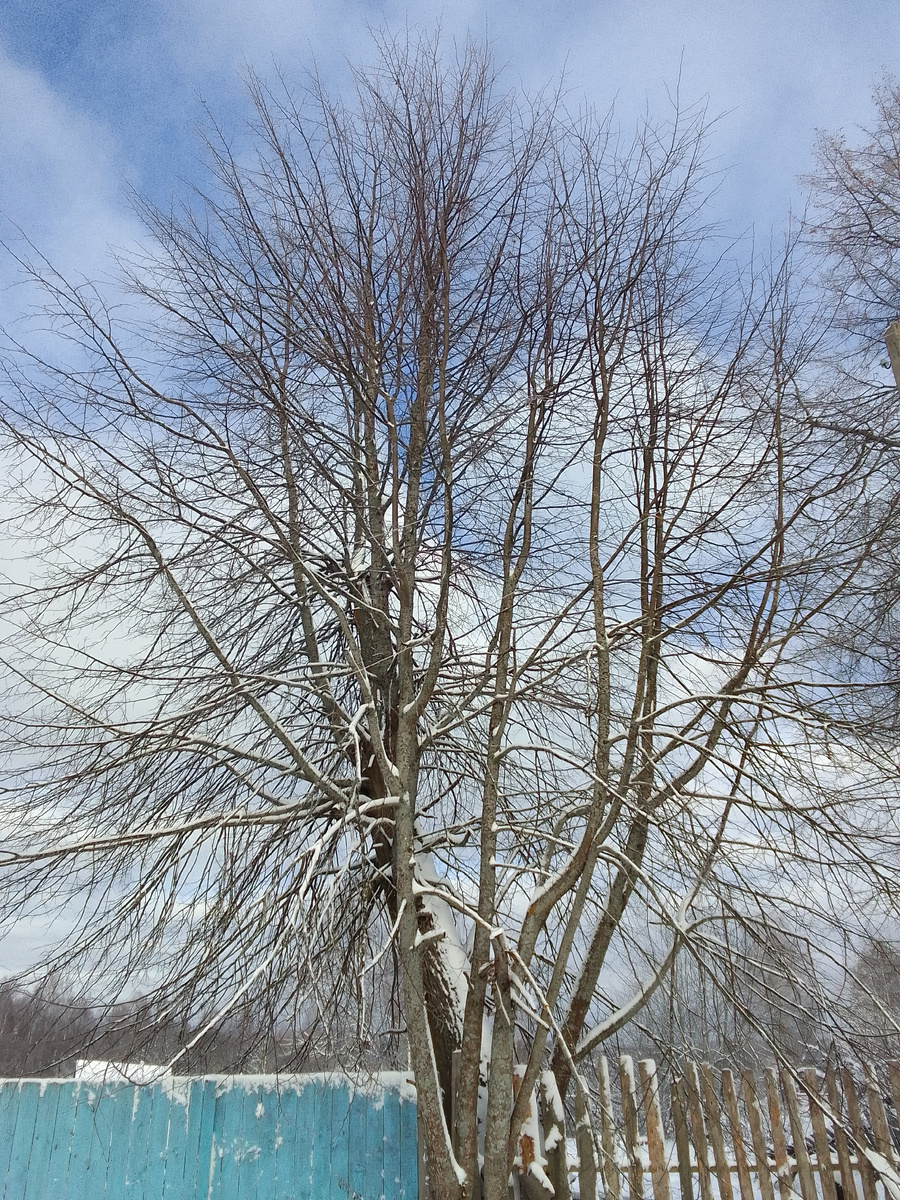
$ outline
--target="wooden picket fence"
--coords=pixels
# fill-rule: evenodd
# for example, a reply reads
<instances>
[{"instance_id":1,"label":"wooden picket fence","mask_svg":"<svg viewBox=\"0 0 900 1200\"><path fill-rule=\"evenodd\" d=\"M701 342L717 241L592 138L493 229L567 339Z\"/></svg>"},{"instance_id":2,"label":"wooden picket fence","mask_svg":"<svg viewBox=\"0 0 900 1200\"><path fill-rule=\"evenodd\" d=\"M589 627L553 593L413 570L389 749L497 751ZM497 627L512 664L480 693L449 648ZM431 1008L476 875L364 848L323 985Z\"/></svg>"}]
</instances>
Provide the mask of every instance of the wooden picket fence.
<instances>
[{"instance_id":1,"label":"wooden picket fence","mask_svg":"<svg viewBox=\"0 0 900 1200\"><path fill-rule=\"evenodd\" d=\"M776 1200L862 1200L900 1200L900 1063L888 1062L882 1075L870 1064L865 1064L856 1080L849 1070L828 1065L823 1072L811 1067L717 1072L708 1065L688 1062L669 1088L663 1104L655 1062L647 1058L636 1065L625 1055L618 1062L619 1104L615 1104L608 1060L600 1059L597 1075L599 1097L597 1155L580 1150L579 1183L582 1200L605 1193L609 1200L672 1200L672 1177L676 1175L682 1200Z\"/></svg>"}]
</instances>

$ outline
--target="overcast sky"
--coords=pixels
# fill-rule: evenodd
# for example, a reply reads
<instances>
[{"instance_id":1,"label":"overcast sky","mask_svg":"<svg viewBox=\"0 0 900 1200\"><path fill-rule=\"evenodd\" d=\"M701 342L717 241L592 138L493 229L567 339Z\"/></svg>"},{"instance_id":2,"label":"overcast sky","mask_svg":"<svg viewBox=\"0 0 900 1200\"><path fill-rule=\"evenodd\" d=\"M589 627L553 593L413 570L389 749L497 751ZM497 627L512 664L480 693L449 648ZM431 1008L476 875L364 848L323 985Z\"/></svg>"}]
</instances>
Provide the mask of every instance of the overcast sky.
<instances>
[{"instance_id":1,"label":"overcast sky","mask_svg":"<svg viewBox=\"0 0 900 1200\"><path fill-rule=\"evenodd\" d=\"M244 107L240 73L249 65L265 74L277 63L291 77L314 59L339 82L345 59L361 60L371 53L370 26L431 28L439 20L448 39L471 31L490 40L511 81L537 87L565 70L569 86L605 110L613 103L626 124L642 111L665 115L667 90L678 88L684 102L706 102L712 115L721 115L710 145L716 164L729 170L716 201L717 211L736 235L752 227L765 242L803 202L797 176L809 169L816 128L848 130L869 118L871 84L887 72L900 71L896 0L721 0L717 3L685 0L463 0L409 4L356 0L74 0L0 0L0 210L63 267L99 271L107 245L127 242L135 227L126 196L131 185L161 201L198 172L197 126L204 120L204 102L226 128L234 128ZM6 314L16 300L7 292L0 305Z\"/></svg>"}]
</instances>

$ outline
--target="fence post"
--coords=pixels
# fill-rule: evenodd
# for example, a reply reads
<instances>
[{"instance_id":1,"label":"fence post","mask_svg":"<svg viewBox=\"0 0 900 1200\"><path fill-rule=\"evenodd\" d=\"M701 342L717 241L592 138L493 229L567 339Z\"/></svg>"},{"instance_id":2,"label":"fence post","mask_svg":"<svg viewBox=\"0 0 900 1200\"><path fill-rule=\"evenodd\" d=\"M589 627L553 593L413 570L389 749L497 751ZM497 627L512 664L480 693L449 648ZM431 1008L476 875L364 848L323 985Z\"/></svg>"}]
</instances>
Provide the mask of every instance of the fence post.
<instances>
[{"instance_id":1,"label":"fence post","mask_svg":"<svg viewBox=\"0 0 900 1200\"><path fill-rule=\"evenodd\" d=\"M835 1118L832 1124L832 1129L841 1177L844 1200L857 1200L857 1194L851 1162L849 1146L846 1130L843 1126L843 1114L841 1097L833 1066L830 1063L826 1065L825 1074L826 1091L829 1103Z\"/></svg>"},{"instance_id":2,"label":"fence post","mask_svg":"<svg viewBox=\"0 0 900 1200\"><path fill-rule=\"evenodd\" d=\"M893 1149L883 1101L881 1089L875 1069L871 1063L867 1062L863 1064L867 1087L867 1096L875 1148L890 1164L894 1165Z\"/></svg>"},{"instance_id":3,"label":"fence post","mask_svg":"<svg viewBox=\"0 0 900 1200\"><path fill-rule=\"evenodd\" d=\"M814 1067L808 1067L801 1073L808 1097L811 1123L818 1168L824 1200L838 1200L834 1179L834 1170L823 1112L821 1107L818 1074Z\"/></svg>"},{"instance_id":4,"label":"fence post","mask_svg":"<svg viewBox=\"0 0 900 1200\"><path fill-rule=\"evenodd\" d=\"M668 1169L665 1150L665 1139L659 1097L658 1081L655 1060L645 1059L638 1062L647 1137L647 1142L654 1200L670 1200Z\"/></svg>"},{"instance_id":5,"label":"fence post","mask_svg":"<svg viewBox=\"0 0 900 1200\"><path fill-rule=\"evenodd\" d=\"M806 1148L804 1132L800 1114L799 1103L793 1077L786 1069L782 1068L780 1074L782 1089L785 1099L785 1104L788 1112L798 1176L804 1200L818 1200L811 1162Z\"/></svg>"},{"instance_id":6,"label":"fence post","mask_svg":"<svg viewBox=\"0 0 900 1200\"><path fill-rule=\"evenodd\" d=\"M753 1071L745 1070L742 1074L742 1087L751 1135L755 1164L762 1200L775 1200L773 1184L769 1167L768 1154L757 1090Z\"/></svg>"},{"instance_id":7,"label":"fence post","mask_svg":"<svg viewBox=\"0 0 900 1200\"><path fill-rule=\"evenodd\" d=\"M776 1173L781 1200L791 1200L794 1194L791 1184L791 1171L787 1153L787 1148L779 1102L776 1076L773 1068L765 1068L764 1075Z\"/></svg>"},{"instance_id":8,"label":"fence post","mask_svg":"<svg viewBox=\"0 0 900 1200\"><path fill-rule=\"evenodd\" d=\"M709 1155L704 1118L700 1095L700 1088L697 1065L689 1060L685 1065L684 1081L687 1094L692 1137L698 1169L699 1188L701 1200L712 1200L711 1177L709 1166Z\"/></svg>"},{"instance_id":9,"label":"fence post","mask_svg":"<svg viewBox=\"0 0 900 1200\"><path fill-rule=\"evenodd\" d=\"M681 1193L682 1200L695 1200L693 1186L690 1141L685 1100L683 1096L683 1081L675 1079L672 1083L670 1097Z\"/></svg>"},{"instance_id":10,"label":"fence post","mask_svg":"<svg viewBox=\"0 0 900 1200\"><path fill-rule=\"evenodd\" d=\"M701 1064L700 1071L702 1093L707 1119L707 1133L713 1148L716 1173L721 1200L734 1200L729 1165L726 1153L720 1111L716 1094L713 1073L709 1064Z\"/></svg>"},{"instance_id":11,"label":"fence post","mask_svg":"<svg viewBox=\"0 0 900 1200\"><path fill-rule=\"evenodd\" d=\"M636 1088L632 1056L624 1055L619 1058L619 1069L626 1154L628 1163L629 1200L643 1200L643 1165L639 1157Z\"/></svg>"},{"instance_id":12,"label":"fence post","mask_svg":"<svg viewBox=\"0 0 900 1200\"><path fill-rule=\"evenodd\" d=\"M606 1197L610 1200L620 1200L621 1188L616 1149L615 1129L608 1061L605 1055L600 1055L598 1065L598 1078L600 1109L601 1141L602 1156L601 1169Z\"/></svg>"},{"instance_id":13,"label":"fence post","mask_svg":"<svg viewBox=\"0 0 900 1200\"><path fill-rule=\"evenodd\" d=\"M865 1200L876 1200L875 1171L863 1152L868 1142L867 1134L862 1120L854 1082L849 1070L842 1070L841 1077L853 1140L857 1148L858 1168Z\"/></svg>"},{"instance_id":14,"label":"fence post","mask_svg":"<svg viewBox=\"0 0 900 1200\"><path fill-rule=\"evenodd\" d=\"M741 1200L754 1200L753 1188L744 1144L743 1131L737 1095L735 1088L733 1075L730 1070L722 1070L722 1093L731 1133L731 1137L741 1196Z\"/></svg>"}]
</instances>

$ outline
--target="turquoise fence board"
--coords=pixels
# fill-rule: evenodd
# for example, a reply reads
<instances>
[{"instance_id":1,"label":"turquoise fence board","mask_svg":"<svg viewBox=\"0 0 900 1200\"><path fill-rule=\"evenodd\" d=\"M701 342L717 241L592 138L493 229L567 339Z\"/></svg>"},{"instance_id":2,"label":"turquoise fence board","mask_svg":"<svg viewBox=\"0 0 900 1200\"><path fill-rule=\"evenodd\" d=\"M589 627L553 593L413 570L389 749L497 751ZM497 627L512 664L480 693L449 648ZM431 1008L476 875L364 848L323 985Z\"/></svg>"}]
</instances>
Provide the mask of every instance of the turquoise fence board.
<instances>
[{"instance_id":1,"label":"turquoise fence board","mask_svg":"<svg viewBox=\"0 0 900 1200\"><path fill-rule=\"evenodd\" d=\"M3 1083L0 1093L0 1171L8 1173L14 1137L17 1113L17 1101L18 1081L10 1081Z\"/></svg>"},{"instance_id":2,"label":"turquoise fence board","mask_svg":"<svg viewBox=\"0 0 900 1200\"><path fill-rule=\"evenodd\" d=\"M417 1200L416 1125L414 1091L401 1074L387 1073L356 1084L341 1076L219 1077L168 1080L146 1085L60 1080L0 1080L0 1200Z\"/></svg>"},{"instance_id":3,"label":"turquoise fence board","mask_svg":"<svg viewBox=\"0 0 900 1200\"><path fill-rule=\"evenodd\" d=\"M367 1171L362 1195L369 1197L382 1198L385 1192L384 1152L385 1108L386 1097L381 1097L377 1102L367 1102L366 1125L366 1145L365 1150Z\"/></svg>"},{"instance_id":4,"label":"turquoise fence board","mask_svg":"<svg viewBox=\"0 0 900 1200\"><path fill-rule=\"evenodd\" d=\"M55 1085L58 1089L57 1109L48 1171L47 1196L63 1197L65 1193L76 1108L76 1084ZM42 1196L35 1200L43 1200Z\"/></svg>"},{"instance_id":5,"label":"turquoise fence board","mask_svg":"<svg viewBox=\"0 0 900 1200\"><path fill-rule=\"evenodd\" d=\"M414 1104L402 1104L400 1110L400 1164L401 1184L397 1195L399 1200L417 1200L418 1192L418 1152L416 1110Z\"/></svg>"},{"instance_id":6,"label":"turquoise fence board","mask_svg":"<svg viewBox=\"0 0 900 1200\"><path fill-rule=\"evenodd\" d=\"M40 1084L33 1081L26 1081L21 1084L17 1094L17 1117L11 1152L8 1189L12 1195L24 1196L28 1170L32 1154L38 1117L38 1109Z\"/></svg>"},{"instance_id":7,"label":"turquoise fence board","mask_svg":"<svg viewBox=\"0 0 900 1200\"><path fill-rule=\"evenodd\" d=\"M384 1133L383 1154L383 1189L386 1196L399 1196L401 1181L400 1116L400 1101L397 1093L390 1091L385 1094L383 1114Z\"/></svg>"},{"instance_id":8,"label":"turquoise fence board","mask_svg":"<svg viewBox=\"0 0 900 1200\"><path fill-rule=\"evenodd\" d=\"M306 1108L302 1099L306 1092L279 1089L278 1095L276 1148L273 1156L274 1178L271 1193L273 1200L295 1200L295 1197L307 1196L309 1187L309 1138L310 1130L304 1123ZM300 1179L305 1167L305 1176Z\"/></svg>"},{"instance_id":9,"label":"turquoise fence board","mask_svg":"<svg viewBox=\"0 0 900 1200\"><path fill-rule=\"evenodd\" d=\"M311 1088L314 1114L313 1123L316 1134L312 1149L311 1185L308 1200L329 1200L330 1177L331 1130L333 1089L319 1084Z\"/></svg>"},{"instance_id":10,"label":"turquoise fence board","mask_svg":"<svg viewBox=\"0 0 900 1200\"><path fill-rule=\"evenodd\" d=\"M119 1085L114 1092L116 1104L110 1143L110 1159L106 1186L108 1195L124 1196L125 1186L129 1165L135 1101L135 1089L128 1085Z\"/></svg>"},{"instance_id":11,"label":"turquoise fence board","mask_svg":"<svg viewBox=\"0 0 900 1200\"><path fill-rule=\"evenodd\" d=\"M186 1136L187 1132L188 1102L188 1095L173 1091L169 1109L169 1115L164 1165L165 1169L162 1200L184 1200L184 1163L187 1152Z\"/></svg>"},{"instance_id":12,"label":"turquoise fence board","mask_svg":"<svg viewBox=\"0 0 900 1200\"><path fill-rule=\"evenodd\" d=\"M23 1200L40 1200L47 1194L52 1145L55 1133L61 1089L57 1086L45 1090L44 1095L40 1096L40 1119L36 1123L35 1133L23 1196Z\"/></svg>"},{"instance_id":13,"label":"turquoise fence board","mask_svg":"<svg viewBox=\"0 0 900 1200\"><path fill-rule=\"evenodd\" d=\"M347 1200L349 1193L348 1181L350 1148L349 1137L349 1119L350 1097L349 1088L343 1083L334 1088L332 1094L332 1110L330 1136L330 1148L327 1153L327 1160L329 1168L329 1200Z\"/></svg>"}]
</instances>

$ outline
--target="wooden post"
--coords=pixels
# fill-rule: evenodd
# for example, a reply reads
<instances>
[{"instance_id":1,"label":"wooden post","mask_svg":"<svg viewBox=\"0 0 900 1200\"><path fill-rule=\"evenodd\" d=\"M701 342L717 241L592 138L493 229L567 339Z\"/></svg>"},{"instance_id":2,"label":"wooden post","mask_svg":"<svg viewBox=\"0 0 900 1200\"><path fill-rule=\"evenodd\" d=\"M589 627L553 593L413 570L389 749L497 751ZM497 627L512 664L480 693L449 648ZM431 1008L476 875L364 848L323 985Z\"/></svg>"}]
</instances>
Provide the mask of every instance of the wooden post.
<instances>
[{"instance_id":1,"label":"wooden post","mask_svg":"<svg viewBox=\"0 0 900 1200\"><path fill-rule=\"evenodd\" d=\"M900 390L900 319L890 324L884 334L884 338L897 389Z\"/></svg>"},{"instance_id":2,"label":"wooden post","mask_svg":"<svg viewBox=\"0 0 900 1200\"><path fill-rule=\"evenodd\" d=\"M674 1129L680 1187L682 1200L695 1200L693 1188L690 1137L687 1120L686 1103L684 1099L683 1084L681 1080L673 1079L671 1087L671 1107ZM767 1200L774 1200L773 1196Z\"/></svg>"},{"instance_id":3,"label":"wooden post","mask_svg":"<svg viewBox=\"0 0 900 1200\"><path fill-rule=\"evenodd\" d=\"M745 1149L739 1105L732 1072L728 1070L722 1070L722 1095L728 1117L741 1197L741 1200L754 1200L754 1195L747 1157Z\"/></svg>"},{"instance_id":4,"label":"wooden post","mask_svg":"<svg viewBox=\"0 0 900 1200\"><path fill-rule=\"evenodd\" d=\"M589 1099L580 1083L576 1079L575 1104L575 1128L576 1142L579 1164L579 1191L581 1200L597 1200L597 1169L594 1148L594 1141Z\"/></svg>"},{"instance_id":5,"label":"wooden post","mask_svg":"<svg viewBox=\"0 0 900 1200\"><path fill-rule=\"evenodd\" d=\"M628 1161L629 1200L643 1200L643 1165L641 1161L638 1140L638 1128L636 1088L632 1056L624 1055L619 1058L619 1072L621 1092L626 1154Z\"/></svg>"},{"instance_id":6,"label":"wooden post","mask_svg":"<svg viewBox=\"0 0 900 1200\"><path fill-rule=\"evenodd\" d=\"M894 1165L893 1148L884 1106L881 1088L875 1069L872 1063L863 1063L867 1086L867 1096L875 1149L886 1159L889 1164Z\"/></svg>"},{"instance_id":7,"label":"wooden post","mask_svg":"<svg viewBox=\"0 0 900 1200\"><path fill-rule=\"evenodd\" d=\"M658 1081L655 1061L651 1059L639 1060L639 1069L642 1095L654 1200L670 1200L669 1175L669 1166L665 1151L665 1139L659 1097Z\"/></svg>"},{"instance_id":8,"label":"wooden post","mask_svg":"<svg viewBox=\"0 0 900 1200\"><path fill-rule=\"evenodd\" d=\"M825 1072L826 1091L831 1109L836 1120L831 1124L841 1177L841 1183L845 1200L858 1200L847 1135L843 1122L843 1112L840 1092L833 1066L828 1062Z\"/></svg>"},{"instance_id":9,"label":"wooden post","mask_svg":"<svg viewBox=\"0 0 900 1200\"><path fill-rule=\"evenodd\" d=\"M818 1200L813 1170L805 1142L805 1137L797 1093L793 1077L786 1069L782 1068L780 1075L781 1084L789 1119L794 1149L794 1153L801 1190L804 1200Z\"/></svg>"},{"instance_id":10,"label":"wooden post","mask_svg":"<svg viewBox=\"0 0 900 1200\"><path fill-rule=\"evenodd\" d=\"M792 1173L787 1153L787 1147L779 1102L776 1076L773 1068L765 1068L764 1075L771 1132L773 1145L776 1174L781 1200L791 1200L794 1194L791 1184Z\"/></svg>"},{"instance_id":11,"label":"wooden post","mask_svg":"<svg viewBox=\"0 0 900 1200\"><path fill-rule=\"evenodd\" d=\"M709 1166L709 1152L702 1106L700 1096L700 1087L696 1063L689 1061L685 1065L685 1073L684 1077L690 1115L691 1130L698 1170L699 1187L701 1200L712 1200L711 1177Z\"/></svg>"},{"instance_id":12,"label":"wooden post","mask_svg":"<svg viewBox=\"0 0 900 1200\"><path fill-rule=\"evenodd\" d=\"M702 1093L707 1120L707 1134L713 1148L716 1172L721 1200L734 1200L729 1165L725 1148L720 1111L716 1094L714 1077L710 1064L702 1064L700 1070Z\"/></svg>"},{"instance_id":13,"label":"wooden post","mask_svg":"<svg viewBox=\"0 0 900 1200\"><path fill-rule=\"evenodd\" d=\"M848 1070L842 1070L841 1080L848 1113L851 1135L857 1148L858 1168L863 1192L864 1200L876 1200L875 1171L862 1151L868 1145L868 1139L861 1116L854 1082Z\"/></svg>"},{"instance_id":14,"label":"wooden post","mask_svg":"<svg viewBox=\"0 0 900 1200\"><path fill-rule=\"evenodd\" d=\"M816 1157L824 1200L838 1200L834 1180L834 1167L825 1124L824 1114L819 1102L820 1096L818 1074L815 1068L809 1067L802 1072L802 1078L807 1092Z\"/></svg>"},{"instance_id":15,"label":"wooden post","mask_svg":"<svg viewBox=\"0 0 900 1200\"><path fill-rule=\"evenodd\" d=\"M754 1152L755 1166L762 1200L775 1200L768 1158L768 1153L754 1075L752 1071L746 1069L742 1074L742 1088Z\"/></svg>"},{"instance_id":16,"label":"wooden post","mask_svg":"<svg viewBox=\"0 0 900 1200\"><path fill-rule=\"evenodd\" d=\"M617 1159L615 1129L608 1062L606 1056L600 1055L598 1067L602 1160L601 1158L601 1170L606 1196L611 1200L620 1200L621 1192L621 1183Z\"/></svg>"}]
</instances>

